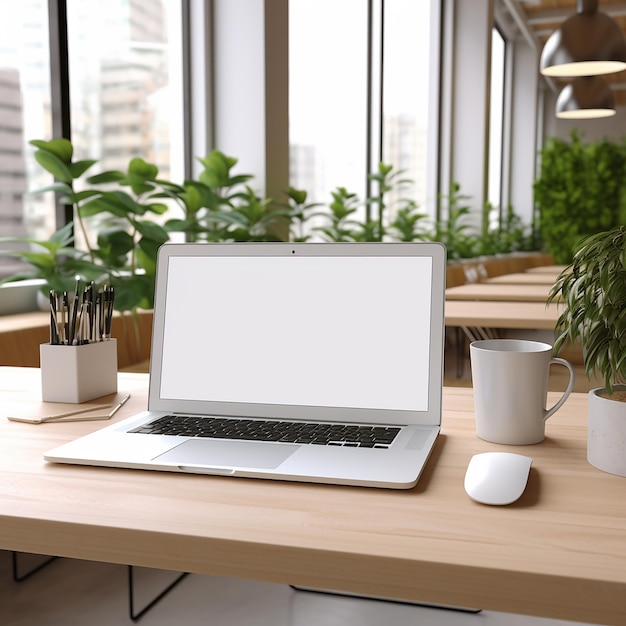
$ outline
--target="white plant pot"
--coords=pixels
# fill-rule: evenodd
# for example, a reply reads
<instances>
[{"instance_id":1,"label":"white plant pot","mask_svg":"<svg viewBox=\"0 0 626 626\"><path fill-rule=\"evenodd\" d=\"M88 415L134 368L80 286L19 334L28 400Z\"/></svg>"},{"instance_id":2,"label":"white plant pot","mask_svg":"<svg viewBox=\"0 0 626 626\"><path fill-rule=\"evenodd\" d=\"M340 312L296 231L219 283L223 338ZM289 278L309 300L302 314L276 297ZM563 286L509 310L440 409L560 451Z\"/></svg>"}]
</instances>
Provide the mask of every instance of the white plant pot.
<instances>
[{"instance_id":1,"label":"white plant pot","mask_svg":"<svg viewBox=\"0 0 626 626\"><path fill-rule=\"evenodd\" d=\"M605 390L597 387L589 392L588 413L588 443L587 454L588 462L595 467L606 472L626 477L626 402L612 400L598 395ZM626 385L614 386L615 390L626 392Z\"/></svg>"},{"instance_id":2,"label":"white plant pot","mask_svg":"<svg viewBox=\"0 0 626 626\"><path fill-rule=\"evenodd\" d=\"M36 311L38 308L38 296L39 290L45 281L38 279L29 279L3 284L0 288L0 315L18 314L24 312ZM47 305L49 309L49 303Z\"/></svg>"}]
</instances>

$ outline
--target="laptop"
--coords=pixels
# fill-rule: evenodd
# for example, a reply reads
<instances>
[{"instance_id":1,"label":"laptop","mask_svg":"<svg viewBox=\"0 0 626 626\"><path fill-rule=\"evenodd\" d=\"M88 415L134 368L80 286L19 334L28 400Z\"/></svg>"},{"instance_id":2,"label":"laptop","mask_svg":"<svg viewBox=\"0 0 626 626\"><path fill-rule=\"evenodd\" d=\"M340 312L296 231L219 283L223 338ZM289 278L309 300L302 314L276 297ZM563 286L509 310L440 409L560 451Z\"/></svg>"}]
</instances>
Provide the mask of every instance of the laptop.
<instances>
[{"instance_id":1,"label":"laptop","mask_svg":"<svg viewBox=\"0 0 626 626\"><path fill-rule=\"evenodd\" d=\"M415 486L438 436L441 424L446 250L439 242L386 243L166 243L158 252L148 406L146 411L49 451L43 457L51 462L225 476L260 478L403 489Z\"/></svg>"}]
</instances>

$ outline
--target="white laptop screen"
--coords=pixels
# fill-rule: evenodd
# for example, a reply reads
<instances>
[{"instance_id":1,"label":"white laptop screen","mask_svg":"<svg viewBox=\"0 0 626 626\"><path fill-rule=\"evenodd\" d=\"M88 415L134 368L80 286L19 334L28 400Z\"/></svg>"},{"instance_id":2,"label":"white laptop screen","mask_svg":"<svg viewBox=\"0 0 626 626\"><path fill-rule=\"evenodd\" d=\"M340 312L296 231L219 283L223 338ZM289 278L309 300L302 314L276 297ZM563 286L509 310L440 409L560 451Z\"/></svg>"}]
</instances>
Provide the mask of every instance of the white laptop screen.
<instances>
[{"instance_id":1,"label":"white laptop screen","mask_svg":"<svg viewBox=\"0 0 626 626\"><path fill-rule=\"evenodd\" d=\"M172 256L168 259L165 310L159 397L163 399L424 411L428 410L429 367L431 320L432 258L416 256L354 257L286 256L251 257L230 256Z\"/></svg>"}]
</instances>

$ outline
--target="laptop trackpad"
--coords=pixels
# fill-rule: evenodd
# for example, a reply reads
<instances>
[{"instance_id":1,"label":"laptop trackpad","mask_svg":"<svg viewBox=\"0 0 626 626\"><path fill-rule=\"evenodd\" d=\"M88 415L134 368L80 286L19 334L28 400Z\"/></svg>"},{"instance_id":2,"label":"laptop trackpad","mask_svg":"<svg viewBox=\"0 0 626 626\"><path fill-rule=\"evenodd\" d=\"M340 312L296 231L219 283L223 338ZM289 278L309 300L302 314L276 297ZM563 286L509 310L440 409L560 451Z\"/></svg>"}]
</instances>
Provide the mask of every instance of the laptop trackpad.
<instances>
[{"instance_id":1,"label":"laptop trackpad","mask_svg":"<svg viewBox=\"0 0 626 626\"><path fill-rule=\"evenodd\" d=\"M292 454L301 447L297 445L281 444L273 444L245 441L231 441L204 439L192 439L184 442L154 459L163 462L189 466L218 467L239 467L269 469L276 468Z\"/></svg>"}]
</instances>

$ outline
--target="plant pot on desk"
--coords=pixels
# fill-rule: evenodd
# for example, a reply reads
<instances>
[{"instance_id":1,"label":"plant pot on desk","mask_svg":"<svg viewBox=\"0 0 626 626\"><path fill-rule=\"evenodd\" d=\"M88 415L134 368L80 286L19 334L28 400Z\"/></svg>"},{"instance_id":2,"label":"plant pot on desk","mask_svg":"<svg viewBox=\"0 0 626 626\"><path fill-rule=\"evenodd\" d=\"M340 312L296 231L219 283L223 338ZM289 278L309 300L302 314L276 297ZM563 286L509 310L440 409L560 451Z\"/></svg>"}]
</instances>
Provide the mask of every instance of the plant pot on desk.
<instances>
[{"instance_id":1,"label":"plant pot on desk","mask_svg":"<svg viewBox=\"0 0 626 626\"><path fill-rule=\"evenodd\" d=\"M624 401L612 399L600 394L606 394L606 390L602 388L597 388L589 391L588 416L588 447L587 454L588 462L595 467L606 472L626 477L626 385L618 385L613 388L613 392L624 396Z\"/></svg>"}]
</instances>

